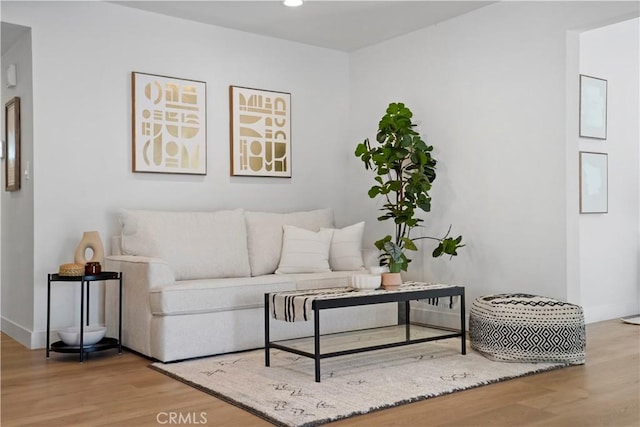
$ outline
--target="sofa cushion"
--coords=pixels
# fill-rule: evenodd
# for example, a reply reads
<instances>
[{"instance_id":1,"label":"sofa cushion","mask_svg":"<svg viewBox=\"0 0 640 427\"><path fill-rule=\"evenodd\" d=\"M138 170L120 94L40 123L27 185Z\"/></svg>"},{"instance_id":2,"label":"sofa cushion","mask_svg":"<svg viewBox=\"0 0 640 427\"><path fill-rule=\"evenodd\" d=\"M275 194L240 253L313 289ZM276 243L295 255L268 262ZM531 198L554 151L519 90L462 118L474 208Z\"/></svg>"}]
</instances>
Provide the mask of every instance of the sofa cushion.
<instances>
[{"instance_id":1,"label":"sofa cushion","mask_svg":"<svg viewBox=\"0 0 640 427\"><path fill-rule=\"evenodd\" d=\"M278 275L266 275L258 277L211 279L179 281L174 284L154 288L149 291L151 311L153 315L165 316L215 312L238 309L246 309L264 306L264 294L270 292L296 290L295 284L290 277Z\"/></svg>"},{"instance_id":2,"label":"sofa cushion","mask_svg":"<svg viewBox=\"0 0 640 427\"><path fill-rule=\"evenodd\" d=\"M348 287L350 276L357 274L362 274L362 271L344 271L324 273L313 273L291 274L282 275L293 281L296 285L295 290L304 290L339 287Z\"/></svg>"},{"instance_id":3,"label":"sofa cushion","mask_svg":"<svg viewBox=\"0 0 640 427\"><path fill-rule=\"evenodd\" d=\"M319 209L319 210L295 212L291 213L249 212L245 212L248 249L252 276L257 276L274 273L278 266L281 256L283 229L283 225L290 225L318 232L321 227L330 228L334 227L333 213L331 209Z\"/></svg>"},{"instance_id":4,"label":"sofa cushion","mask_svg":"<svg viewBox=\"0 0 640 427\"><path fill-rule=\"evenodd\" d=\"M186 280L206 278L241 277L250 276L245 220L243 209L209 212L122 210L119 217L122 227L122 254L160 258L165 260L174 270L176 280Z\"/></svg>"},{"instance_id":5,"label":"sofa cushion","mask_svg":"<svg viewBox=\"0 0 640 427\"><path fill-rule=\"evenodd\" d=\"M365 268L362 253L362 242L365 223L360 222L353 225L339 229L334 229L331 244L329 256L329 263L332 271L341 271L360 270Z\"/></svg>"},{"instance_id":6,"label":"sofa cushion","mask_svg":"<svg viewBox=\"0 0 640 427\"><path fill-rule=\"evenodd\" d=\"M327 272L331 271L329 265L329 253L333 231L330 229L323 229L317 232L308 230L293 226L285 225L284 229L281 258L276 274L297 273L312 273Z\"/></svg>"}]
</instances>

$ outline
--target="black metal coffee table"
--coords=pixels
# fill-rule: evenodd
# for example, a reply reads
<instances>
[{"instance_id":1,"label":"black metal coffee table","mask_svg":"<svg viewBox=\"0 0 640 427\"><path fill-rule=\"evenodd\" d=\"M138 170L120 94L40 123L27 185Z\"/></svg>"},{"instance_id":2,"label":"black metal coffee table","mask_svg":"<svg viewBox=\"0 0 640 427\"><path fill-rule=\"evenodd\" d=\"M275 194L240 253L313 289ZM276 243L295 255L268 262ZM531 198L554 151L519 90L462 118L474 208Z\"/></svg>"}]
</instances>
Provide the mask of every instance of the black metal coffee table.
<instances>
[{"instance_id":1,"label":"black metal coffee table","mask_svg":"<svg viewBox=\"0 0 640 427\"><path fill-rule=\"evenodd\" d=\"M321 359L426 342L457 337L461 337L461 354L466 354L465 325L465 289L461 286L452 286L428 288L426 284L418 288L414 286L404 285L397 291L351 291L347 288L336 289L336 296L326 296L326 290L317 290L325 293L320 297L314 297L314 291L304 292L297 291L270 293L265 294L265 366L270 366L270 348L278 349L314 359L315 363L315 381L320 383L320 363ZM358 348L322 353L320 349L320 310L385 303L404 302L405 317L405 339L394 342ZM311 301L311 308L313 312L314 330L314 353L270 341L270 325L272 306L275 296L288 296L298 296ZM418 300L451 297L459 296L460 302L460 330L429 337L415 338L410 338L410 300Z\"/></svg>"}]
</instances>

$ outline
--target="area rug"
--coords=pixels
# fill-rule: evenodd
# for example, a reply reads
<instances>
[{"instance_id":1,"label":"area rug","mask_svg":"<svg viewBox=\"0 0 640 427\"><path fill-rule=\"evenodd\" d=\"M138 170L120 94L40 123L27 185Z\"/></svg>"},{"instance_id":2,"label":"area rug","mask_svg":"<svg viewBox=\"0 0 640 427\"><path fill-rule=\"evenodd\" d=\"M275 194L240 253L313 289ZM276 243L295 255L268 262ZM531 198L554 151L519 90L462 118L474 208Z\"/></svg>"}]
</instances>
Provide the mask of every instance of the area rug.
<instances>
[{"instance_id":1,"label":"area rug","mask_svg":"<svg viewBox=\"0 0 640 427\"><path fill-rule=\"evenodd\" d=\"M490 361L467 346L467 355L461 355L459 338L325 359L321 363L321 383L314 381L314 364L312 359L279 350L271 350L271 367L264 367L264 349L169 364L155 363L150 367L250 412L276 425L285 426L313 426L353 416L527 375L567 366L559 363L507 363Z\"/></svg>"}]
</instances>

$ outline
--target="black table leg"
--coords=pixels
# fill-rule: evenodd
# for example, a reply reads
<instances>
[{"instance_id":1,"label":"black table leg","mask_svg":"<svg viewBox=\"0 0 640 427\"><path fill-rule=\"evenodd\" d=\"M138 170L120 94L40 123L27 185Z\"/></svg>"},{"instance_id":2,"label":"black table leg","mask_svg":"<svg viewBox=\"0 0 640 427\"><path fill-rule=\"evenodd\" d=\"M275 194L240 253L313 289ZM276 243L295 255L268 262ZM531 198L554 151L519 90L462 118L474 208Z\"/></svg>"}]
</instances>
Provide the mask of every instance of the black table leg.
<instances>
[{"instance_id":1,"label":"black table leg","mask_svg":"<svg viewBox=\"0 0 640 427\"><path fill-rule=\"evenodd\" d=\"M51 289L51 274L48 275L47 299L47 317L46 340L46 358L49 358L50 354L50 311Z\"/></svg>"},{"instance_id":2,"label":"black table leg","mask_svg":"<svg viewBox=\"0 0 640 427\"><path fill-rule=\"evenodd\" d=\"M405 316L404 314L405 322L405 337L406 341L410 341L410 301L408 300L406 301L405 302Z\"/></svg>"},{"instance_id":3,"label":"black table leg","mask_svg":"<svg viewBox=\"0 0 640 427\"><path fill-rule=\"evenodd\" d=\"M122 273L120 273L119 276L119 310L118 333L118 348L119 354L122 354Z\"/></svg>"},{"instance_id":4,"label":"black table leg","mask_svg":"<svg viewBox=\"0 0 640 427\"><path fill-rule=\"evenodd\" d=\"M270 294L265 294L264 301L265 307L264 311L265 337L265 366L270 366L270 335L269 331L270 327L269 323L270 321L269 316L270 318L269 298Z\"/></svg>"},{"instance_id":5,"label":"black table leg","mask_svg":"<svg viewBox=\"0 0 640 427\"><path fill-rule=\"evenodd\" d=\"M319 321L320 323L319 312L320 310L316 308L314 311L314 349L315 371L315 381L320 383L320 375L321 377L320 368L320 328Z\"/></svg>"},{"instance_id":6,"label":"black table leg","mask_svg":"<svg viewBox=\"0 0 640 427\"><path fill-rule=\"evenodd\" d=\"M85 282L83 278L81 281L81 296L80 319L80 328L79 343L80 347L79 348L80 360L81 364L84 360L83 334L84 330L84 288ZM89 283L87 282L87 288Z\"/></svg>"},{"instance_id":7,"label":"black table leg","mask_svg":"<svg viewBox=\"0 0 640 427\"><path fill-rule=\"evenodd\" d=\"M86 295L86 326L89 326L90 322L90 289L89 282L87 282Z\"/></svg>"},{"instance_id":8,"label":"black table leg","mask_svg":"<svg viewBox=\"0 0 640 427\"><path fill-rule=\"evenodd\" d=\"M461 319L461 353L466 356L466 324L465 320L466 316L465 299L465 291L462 287L462 289L460 297L461 301L460 306L461 315L460 313Z\"/></svg>"}]
</instances>

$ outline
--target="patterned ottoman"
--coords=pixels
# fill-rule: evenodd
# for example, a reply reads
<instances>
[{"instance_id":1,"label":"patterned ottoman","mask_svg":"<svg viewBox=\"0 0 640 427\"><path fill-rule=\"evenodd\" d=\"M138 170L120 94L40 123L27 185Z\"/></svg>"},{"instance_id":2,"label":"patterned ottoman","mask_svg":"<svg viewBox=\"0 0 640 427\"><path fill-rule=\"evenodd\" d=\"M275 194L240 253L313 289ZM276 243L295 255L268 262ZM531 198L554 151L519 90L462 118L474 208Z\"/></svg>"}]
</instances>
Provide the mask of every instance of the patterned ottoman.
<instances>
[{"instance_id":1,"label":"patterned ottoman","mask_svg":"<svg viewBox=\"0 0 640 427\"><path fill-rule=\"evenodd\" d=\"M585 364L586 337L583 310L581 306L576 305L546 297L526 294L496 294L477 298L470 308L469 331L471 346L488 358L497 361L520 362L561 362L571 364Z\"/></svg>"}]
</instances>

